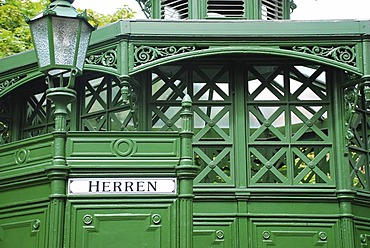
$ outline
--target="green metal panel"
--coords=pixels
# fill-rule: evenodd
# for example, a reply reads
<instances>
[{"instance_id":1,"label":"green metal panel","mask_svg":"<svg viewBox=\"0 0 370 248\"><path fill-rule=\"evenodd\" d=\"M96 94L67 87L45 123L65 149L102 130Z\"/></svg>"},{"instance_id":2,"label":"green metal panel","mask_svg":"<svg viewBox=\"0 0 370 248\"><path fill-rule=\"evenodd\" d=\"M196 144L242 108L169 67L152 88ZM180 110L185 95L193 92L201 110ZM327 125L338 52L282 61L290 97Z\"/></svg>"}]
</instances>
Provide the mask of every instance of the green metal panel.
<instances>
[{"instance_id":1,"label":"green metal panel","mask_svg":"<svg viewBox=\"0 0 370 248\"><path fill-rule=\"evenodd\" d=\"M337 224L333 221L306 220L293 219L288 222L272 219L266 220L260 219L262 220L252 220L253 230L253 237L255 238L252 242L251 247L268 247L291 248L300 247L304 248L323 247L339 247L339 236L336 232Z\"/></svg>"},{"instance_id":2,"label":"green metal panel","mask_svg":"<svg viewBox=\"0 0 370 248\"><path fill-rule=\"evenodd\" d=\"M5 248L12 248L16 247L29 248L41 248L45 247L47 223L46 220L46 213L41 211L35 210L30 211L19 211L17 215L9 216L4 218L4 216L0 214L0 247Z\"/></svg>"},{"instance_id":3,"label":"green metal panel","mask_svg":"<svg viewBox=\"0 0 370 248\"><path fill-rule=\"evenodd\" d=\"M132 204L124 203L109 205L111 204L74 204L70 205L71 214L70 219L72 224L68 233L70 242L68 247L85 248L104 247L111 248L119 246L128 247L176 247L176 236L177 230L175 219L175 215L176 203L172 203L167 200L167 203L143 202L138 201Z\"/></svg>"},{"instance_id":4,"label":"green metal panel","mask_svg":"<svg viewBox=\"0 0 370 248\"><path fill-rule=\"evenodd\" d=\"M211 247L239 247L239 238L237 234L237 220L234 218L229 218L222 217L218 218L204 218L200 219L195 217L194 224L194 248Z\"/></svg>"}]
</instances>

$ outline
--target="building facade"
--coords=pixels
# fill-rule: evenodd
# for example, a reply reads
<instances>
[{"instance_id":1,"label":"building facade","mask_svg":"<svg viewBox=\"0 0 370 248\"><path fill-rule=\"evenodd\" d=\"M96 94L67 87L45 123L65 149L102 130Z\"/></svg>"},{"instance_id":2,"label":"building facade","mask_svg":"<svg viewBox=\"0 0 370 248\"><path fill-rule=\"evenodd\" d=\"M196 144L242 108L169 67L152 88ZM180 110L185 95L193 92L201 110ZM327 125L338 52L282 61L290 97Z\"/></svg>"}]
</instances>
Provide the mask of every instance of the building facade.
<instances>
[{"instance_id":1,"label":"building facade","mask_svg":"<svg viewBox=\"0 0 370 248\"><path fill-rule=\"evenodd\" d=\"M184 1L139 1L150 20L123 20L94 31L90 44L83 74L77 78L74 89L77 95L48 96L44 75L39 72L34 50L0 60L0 248L63 247L69 248L92 247L250 247L310 248L314 247L349 248L370 247L370 109L370 21L288 21L292 3L286 0ZM59 118L66 119L66 129L58 129Z\"/></svg>"}]
</instances>

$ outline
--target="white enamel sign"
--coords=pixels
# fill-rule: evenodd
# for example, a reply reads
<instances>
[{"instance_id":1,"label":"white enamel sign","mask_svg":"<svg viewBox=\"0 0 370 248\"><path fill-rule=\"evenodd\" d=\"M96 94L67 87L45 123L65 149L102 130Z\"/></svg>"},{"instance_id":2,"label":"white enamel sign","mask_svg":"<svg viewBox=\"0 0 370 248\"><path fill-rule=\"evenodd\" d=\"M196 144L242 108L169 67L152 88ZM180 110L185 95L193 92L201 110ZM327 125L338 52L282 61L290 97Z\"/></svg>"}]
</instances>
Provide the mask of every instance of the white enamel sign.
<instances>
[{"instance_id":1,"label":"white enamel sign","mask_svg":"<svg viewBox=\"0 0 370 248\"><path fill-rule=\"evenodd\" d=\"M68 195L102 194L176 194L177 190L177 182L176 178L70 178L68 181Z\"/></svg>"}]
</instances>

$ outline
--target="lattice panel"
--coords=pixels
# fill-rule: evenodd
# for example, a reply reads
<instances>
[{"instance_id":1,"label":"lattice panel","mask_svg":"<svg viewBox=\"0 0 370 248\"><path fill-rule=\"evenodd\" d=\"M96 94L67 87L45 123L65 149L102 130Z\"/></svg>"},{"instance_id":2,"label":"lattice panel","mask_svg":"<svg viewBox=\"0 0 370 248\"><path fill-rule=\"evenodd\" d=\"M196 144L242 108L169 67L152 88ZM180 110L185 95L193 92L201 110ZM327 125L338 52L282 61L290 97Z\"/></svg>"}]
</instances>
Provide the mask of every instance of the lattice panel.
<instances>
[{"instance_id":1,"label":"lattice panel","mask_svg":"<svg viewBox=\"0 0 370 248\"><path fill-rule=\"evenodd\" d=\"M83 90L82 94L86 97L82 97L81 111L82 115L81 122L81 129L87 131L105 131L134 130L136 129L133 119L133 114L128 103L123 103L121 96L121 89L117 82L111 76L102 76L84 81Z\"/></svg>"},{"instance_id":2,"label":"lattice panel","mask_svg":"<svg viewBox=\"0 0 370 248\"><path fill-rule=\"evenodd\" d=\"M151 102L150 108L151 110L152 130L167 131L179 131L181 127L180 122L181 100L185 94L189 94L193 101L195 136L194 134L195 161L201 168L199 175L195 180L195 184L218 184L228 185L233 184L233 159L231 122L232 118L231 97L230 67L222 65L175 65L173 66L160 66L152 71Z\"/></svg>"},{"instance_id":3,"label":"lattice panel","mask_svg":"<svg viewBox=\"0 0 370 248\"><path fill-rule=\"evenodd\" d=\"M257 146L255 147L251 147L249 151L249 156L248 156L250 163L249 165L251 169L251 183L276 183L289 184L288 177L289 179L291 173L288 169L287 165L287 161L288 147L277 147L273 148L268 146Z\"/></svg>"},{"instance_id":4,"label":"lattice panel","mask_svg":"<svg viewBox=\"0 0 370 248\"><path fill-rule=\"evenodd\" d=\"M179 64L168 66L160 66L152 70L151 79L151 97L148 116L151 120L151 129L161 131L180 131L180 122L181 100L185 94L189 94L193 101L194 123L194 159L200 170L194 181L195 185L211 187L233 186L236 182L235 174L242 170L241 166L247 166L246 173L247 180L251 186L296 186L335 185L332 170L332 147L330 101L328 90L328 73L326 67L318 66L290 65L281 63L253 66L249 64L227 62L223 64L201 61L199 63ZM242 154L235 145L239 142L245 142L246 152ZM245 111L245 115L235 116L235 110ZM237 148L240 156L235 158ZM239 167L235 167L237 160ZM238 132L233 132L236 127Z\"/></svg>"},{"instance_id":5,"label":"lattice panel","mask_svg":"<svg viewBox=\"0 0 370 248\"><path fill-rule=\"evenodd\" d=\"M25 138L33 137L47 133L53 132L54 128L54 105L51 101L46 98L46 92L31 94L26 101L25 106L25 113L23 122L23 126L22 137ZM67 131L70 127L69 125L70 121L67 119ZM69 103L68 107L69 115L71 110L71 106Z\"/></svg>"},{"instance_id":6,"label":"lattice panel","mask_svg":"<svg viewBox=\"0 0 370 248\"><path fill-rule=\"evenodd\" d=\"M201 169L201 171L194 181L195 184L206 183L220 183L231 184L232 182L230 178L231 174L230 167L230 162L232 158L232 152L230 147L199 147L194 148L195 156L195 163L199 165Z\"/></svg>"},{"instance_id":7,"label":"lattice panel","mask_svg":"<svg viewBox=\"0 0 370 248\"><path fill-rule=\"evenodd\" d=\"M367 189L368 187L368 182L367 178L368 172L369 167L367 162L368 160L368 154L355 149L351 149L351 151L349 155L349 162L352 168L351 176L351 180L353 184L353 187L361 189Z\"/></svg>"},{"instance_id":8,"label":"lattice panel","mask_svg":"<svg viewBox=\"0 0 370 248\"><path fill-rule=\"evenodd\" d=\"M294 179L293 183L299 185L297 184L302 184L311 183L309 184L323 183L330 184L331 182L330 163L329 165L330 153L331 149L329 147L311 146L306 146L302 147L292 147L293 156L294 174Z\"/></svg>"},{"instance_id":9,"label":"lattice panel","mask_svg":"<svg viewBox=\"0 0 370 248\"><path fill-rule=\"evenodd\" d=\"M331 169L331 139L328 122L329 114L329 99L327 94L326 73L324 67L286 66L248 66L249 75L246 90L247 97L246 104L248 129L247 144L248 150L247 163L251 185L267 184L296 185L333 184Z\"/></svg>"}]
</instances>

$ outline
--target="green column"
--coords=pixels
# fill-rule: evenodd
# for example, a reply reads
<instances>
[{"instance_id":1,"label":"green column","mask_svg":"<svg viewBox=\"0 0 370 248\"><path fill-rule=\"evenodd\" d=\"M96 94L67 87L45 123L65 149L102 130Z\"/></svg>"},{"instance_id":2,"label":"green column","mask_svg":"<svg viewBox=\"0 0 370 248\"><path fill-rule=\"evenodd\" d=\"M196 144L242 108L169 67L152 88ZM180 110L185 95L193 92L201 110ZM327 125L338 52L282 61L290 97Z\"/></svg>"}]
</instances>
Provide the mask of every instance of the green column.
<instances>
[{"instance_id":1,"label":"green column","mask_svg":"<svg viewBox=\"0 0 370 248\"><path fill-rule=\"evenodd\" d=\"M67 111L67 105L76 98L76 93L74 90L63 87L58 87L47 90L47 97L52 100L55 106L54 119L55 117L55 129L53 133L54 138L53 149L54 153L52 163L46 170L48 177L50 180L50 196L49 194L50 201L49 212L48 247L59 248L63 247L64 226L65 212L66 186L66 182L68 175L68 168L66 163L65 154L66 133L67 131L66 125Z\"/></svg>"},{"instance_id":2,"label":"green column","mask_svg":"<svg viewBox=\"0 0 370 248\"><path fill-rule=\"evenodd\" d=\"M202 19L203 17L204 16L200 16L200 12L199 9L200 7L205 5L204 2L203 2L199 0L188 0L188 6L189 14L188 12L189 19Z\"/></svg>"},{"instance_id":3,"label":"green column","mask_svg":"<svg viewBox=\"0 0 370 248\"><path fill-rule=\"evenodd\" d=\"M192 102L188 94L186 95L182 102L183 109L181 113L182 125L183 125L180 133L181 145L181 154L180 163L177 169L177 173L179 182L179 214L178 212L179 220L179 235L178 242L180 248L191 248L193 245L193 198L194 198L193 191L193 179L195 178L198 168L194 165L192 157L193 157L192 141L193 135L193 114L191 109L192 105Z\"/></svg>"},{"instance_id":4,"label":"green column","mask_svg":"<svg viewBox=\"0 0 370 248\"><path fill-rule=\"evenodd\" d=\"M151 0L151 19L161 19L161 5L160 1L156 0Z\"/></svg>"},{"instance_id":5,"label":"green column","mask_svg":"<svg viewBox=\"0 0 370 248\"><path fill-rule=\"evenodd\" d=\"M334 143L337 152L336 161L336 169L337 177L336 175L337 187L337 196L339 203L340 214L339 219L342 247L354 248L354 232L353 225L352 202L355 192L351 189L350 174L351 173L348 156L348 148L346 147L347 141L346 137L347 133L346 118L347 114L344 108L344 95L340 84L343 79L336 72L336 77L332 79L333 111L333 115L336 120L343 120L341 121L335 121L333 124L337 135L334 134Z\"/></svg>"}]
</instances>

